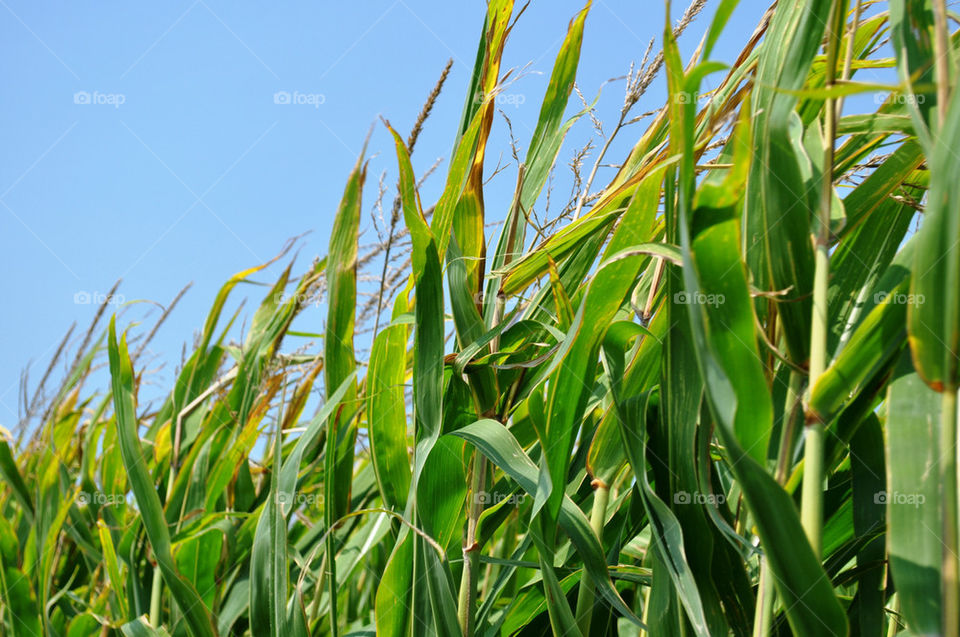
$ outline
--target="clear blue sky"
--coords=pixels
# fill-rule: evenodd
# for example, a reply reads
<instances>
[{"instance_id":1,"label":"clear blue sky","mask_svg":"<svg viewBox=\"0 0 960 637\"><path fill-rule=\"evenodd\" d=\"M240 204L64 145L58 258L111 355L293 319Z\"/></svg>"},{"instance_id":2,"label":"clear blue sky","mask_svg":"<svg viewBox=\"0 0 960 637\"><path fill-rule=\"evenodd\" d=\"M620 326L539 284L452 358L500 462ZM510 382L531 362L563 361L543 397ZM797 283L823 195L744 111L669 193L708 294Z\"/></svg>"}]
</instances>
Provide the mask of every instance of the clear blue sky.
<instances>
[{"instance_id":1,"label":"clear blue sky","mask_svg":"<svg viewBox=\"0 0 960 637\"><path fill-rule=\"evenodd\" d=\"M169 385L184 342L191 342L220 286L230 275L274 256L288 238L310 231L301 243L299 269L326 252L329 229L346 179L369 128L381 114L406 133L448 57L454 59L453 71L413 155L417 175L450 153L486 7L482 1L377 0L263 3L192 0L159 3L4 0L0 1L0 75L5 97L0 108L0 251L4 275L0 281L0 424L12 429L17 422L18 378L27 364L36 383L62 335L75 320L81 333L96 310L82 295L104 294L121 276L124 300L146 299L165 304L189 281L195 284L151 346L168 367L156 379ZM517 97L504 106L524 151L536 122L539 103L568 22L583 5L577 1L533 0L508 41L503 68L531 66L506 92ZM659 51L665 9L659 0L596 0L587 21L578 84L591 97L607 79L624 74L654 36ZM743 0L713 57L731 63L768 3ZM373 153L364 208L368 211L382 170L395 182L395 157L385 129L378 122L369 148ZM488 184L488 219L502 219L514 185L515 169L508 169ZM598 113L610 128L623 100L623 81L605 86ZM708 26L717 2L712 2L680 42L687 57ZM592 131L587 118L579 122L559 155L562 167ZM506 128L499 116L495 123L487 174L506 150ZM639 113L662 105L665 85L662 75L635 110ZM299 330L322 331L323 311L310 307L296 324ZM627 131L608 157L617 162L642 129ZM275 104L277 91L306 95L303 104ZM235 302L248 295L255 306L264 290L246 286L235 291ZM434 202L441 182L434 177L423 190L424 202ZM569 187L565 168L559 171L556 197L565 199ZM128 315L143 316L147 304ZM275 270L256 280L273 280Z\"/></svg>"}]
</instances>

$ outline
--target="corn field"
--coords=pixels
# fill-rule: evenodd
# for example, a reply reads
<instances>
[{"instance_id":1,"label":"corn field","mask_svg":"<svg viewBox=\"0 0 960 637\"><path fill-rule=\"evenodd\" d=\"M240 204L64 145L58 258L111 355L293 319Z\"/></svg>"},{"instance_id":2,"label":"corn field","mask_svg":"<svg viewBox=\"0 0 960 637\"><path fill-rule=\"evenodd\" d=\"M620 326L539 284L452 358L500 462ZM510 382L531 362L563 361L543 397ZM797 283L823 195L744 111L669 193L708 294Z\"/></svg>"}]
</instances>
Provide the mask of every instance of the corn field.
<instances>
[{"instance_id":1,"label":"corn field","mask_svg":"<svg viewBox=\"0 0 960 637\"><path fill-rule=\"evenodd\" d=\"M704 0L663 26L661 49L629 71L622 111L600 114L574 84L581 52L591 4L572 17L541 100L537 127L514 151L515 192L508 211L484 208L491 127L506 125L495 106L513 71L500 67L505 46L529 28L513 0L490 0L439 199L425 202L409 156L447 71L406 139L385 119L396 149L396 191L387 188L385 239L370 253L357 238L375 184L367 180L368 148L351 169L332 223L328 253L300 269L286 251L226 281L159 402L137 403L144 379L143 348L156 328L100 312L78 348L62 346L55 359L71 360L66 375L29 405L26 419L0 442L0 636L424 636L567 635L598 636L960 635L960 547L957 396L960 371L960 99L955 91L960 31L944 0L798 0L753 7L757 26L735 59L719 60L713 48L738 2L717 0L710 23L697 22ZM574 163L576 190L562 211L547 220L544 201L570 127L612 117L594 163ZM251 313L227 315L223 309L238 284L270 275L272 283ZM327 308L324 326L296 322L302 309L315 301ZM676 37L700 29L694 55L682 58ZM649 105L644 91L656 81L668 87L667 103ZM615 136L636 140L625 157L607 156ZM891 84L864 80L867 70L886 70ZM242 323L242 342L227 338Z\"/></svg>"}]
</instances>

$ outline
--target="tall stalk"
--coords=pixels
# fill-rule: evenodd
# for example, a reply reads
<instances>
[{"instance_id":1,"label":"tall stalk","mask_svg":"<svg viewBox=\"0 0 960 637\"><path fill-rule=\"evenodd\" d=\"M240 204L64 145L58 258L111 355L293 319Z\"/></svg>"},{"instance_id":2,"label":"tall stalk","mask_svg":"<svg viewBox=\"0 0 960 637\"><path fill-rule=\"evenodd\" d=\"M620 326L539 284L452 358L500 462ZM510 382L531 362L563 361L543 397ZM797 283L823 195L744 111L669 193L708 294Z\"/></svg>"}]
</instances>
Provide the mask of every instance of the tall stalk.
<instances>
[{"instance_id":1,"label":"tall stalk","mask_svg":"<svg viewBox=\"0 0 960 637\"><path fill-rule=\"evenodd\" d=\"M328 423L328 427L324 463L324 519L327 530L325 542L325 554L327 558L327 586L329 590L329 598L328 617L330 636L338 637L337 592L336 553L335 531L336 515L334 507L335 497L334 487L332 478L335 470L336 446L338 434L340 413L332 415Z\"/></svg>"},{"instance_id":2,"label":"tall stalk","mask_svg":"<svg viewBox=\"0 0 960 637\"><path fill-rule=\"evenodd\" d=\"M950 384L941 395L941 454L940 464L943 481L943 500L942 541L944 546L942 564L943 634L948 637L957 637L960 633L960 566L956 552L960 538L958 527L958 485L957 472L958 468L957 427L957 386Z\"/></svg>"},{"instance_id":3,"label":"tall stalk","mask_svg":"<svg viewBox=\"0 0 960 637\"><path fill-rule=\"evenodd\" d=\"M959 452L957 434L957 385L954 378L950 378L941 395L941 454L940 467L943 492L943 509L942 530L943 554L941 567L943 630L947 637L960 636L960 539L960 495L958 469L958 456ZM934 8L937 98L938 131L943 128L950 96L951 53L945 0L934 0Z\"/></svg>"},{"instance_id":4,"label":"tall stalk","mask_svg":"<svg viewBox=\"0 0 960 637\"><path fill-rule=\"evenodd\" d=\"M577 600L576 617L581 633L585 636L589 636L595 597L595 589L584 567L581 574ZM594 497L591 514L591 526L601 546L603 531L609 499L609 486L596 478L592 483L594 490Z\"/></svg>"},{"instance_id":5,"label":"tall stalk","mask_svg":"<svg viewBox=\"0 0 960 637\"><path fill-rule=\"evenodd\" d=\"M780 443L774 477L780 485L784 485L788 477L788 471L793 453L793 442L797 419L798 399L801 395L803 376L795 370L790 373L789 382L784 405L784 412ZM771 632L773 609L776 595L774 577L767 557L760 557L760 573L758 587L758 597L755 612L753 637L767 637Z\"/></svg>"},{"instance_id":6,"label":"tall stalk","mask_svg":"<svg viewBox=\"0 0 960 637\"><path fill-rule=\"evenodd\" d=\"M480 548L476 538L476 534L479 517L483 510L483 499L479 496L485 484L486 464L486 458L481 453L474 451L474 464L471 480L466 540L463 550L464 559L458 603L458 609L459 621L464 637L469 637L473 634L474 624L473 620Z\"/></svg>"},{"instance_id":7,"label":"tall stalk","mask_svg":"<svg viewBox=\"0 0 960 637\"><path fill-rule=\"evenodd\" d=\"M764 556L760 556L760 572L758 586L758 593L754 618L753 637L768 637L772 623L773 609L775 598L774 578L768 559Z\"/></svg>"},{"instance_id":8,"label":"tall stalk","mask_svg":"<svg viewBox=\"0 0 960 637\"><path fill-rule=\"evenodd\" d=\"M479 546L476 541L476 531L480 516L483 511L483 501L477 496L485 484L487 465L487 458L475 450L469 495L472 499L468 507L467 530L463 554L464 560L458 600L458 613L459 621L464 637L473 637L473 617L478 579ZM515 242L522 213L520 206L520 199L526 166L521 163L518 167L517 180L513 205L510 216L507 239L507 249L503 257L503 267L506 268L513 260ZM504 294L498 294L495 299L491 328L496 328L504 319L506 300ZM493 337L490 343L490 353L499 351L500 336ZM508 398L499 419L504 423L513 397Z\"/></svg>"},{"instance_id":9,"label":"tall stalk","mask_svg":"<svg viewBox=\"0 0 960 637\"><path fill-rule=\"evenodd\" d=\"M831 205L833 193L834 140L836 132L836 106L834 98L826 98L825 106L823 181L821 193L818 230L815 241L816 247L809 375L810 392L827 367L827 315ZM815 554L820 556L822 537L824 458L824 423L817 418L808 422L805 431L805 464L802 488L801 522ZM827 29L827 52L825 74L825 86L828 91L834 84L842 22L846 7L846 0L836 0L832 17Z\"/></svg>"},{"instance_id":10,"label":"tall stalk","mask_svg":"<svg viewBox=\"0 0 960 637\"><path fill-rule=\"evenodd\" d=\"M939 124L942 128L945 119L950 93L950 57L951 53L947 20L946 0L934 0L935 36L934 43L936 59L935 67L937 90L937 101Z\"/></svg>"}]
</instances>

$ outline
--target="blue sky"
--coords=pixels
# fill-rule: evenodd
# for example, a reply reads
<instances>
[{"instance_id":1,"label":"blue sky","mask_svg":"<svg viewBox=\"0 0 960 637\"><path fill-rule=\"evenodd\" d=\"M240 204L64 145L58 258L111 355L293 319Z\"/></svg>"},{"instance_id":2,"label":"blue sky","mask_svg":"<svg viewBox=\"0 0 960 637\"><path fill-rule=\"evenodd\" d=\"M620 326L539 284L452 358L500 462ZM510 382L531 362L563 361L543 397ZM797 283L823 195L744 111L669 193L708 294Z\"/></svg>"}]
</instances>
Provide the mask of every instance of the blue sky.
<instances>
[{"instance_id":1,"label":"blue sky","mask_svg":"<svg viewBox=\"0 0 960 637\"><path fill-rule=\"evenodd\" d=\"M169 383L184 342L191 342L221 284L234 273L273 257L290 237L309 232L300 242L298 269L326 251L329 229L347 177L372 123L371 162L364 207L369 210L382 171L391 185L396 179L395 157L380 114L406 133L448 58L455 59L451 75L413 155L417 175L450 153L486 7L482 1L368 0L341 3L289 2L270 4L198 0L158 3L1 1L0 6L0 78L6 94L0 109L0 254L5 275L0 282L4 310L0 315L0 426L16 426L19 375L26 366L36 383L61 337L75 320L81 334L95 313L94 300L122 277L121 300L168 303L187 282L195 284L153 342L154 364L168 363L154 380ZM506 91L504 108L524 151L536 122L539 103L568 23L583 3L563 0L534 0L511 34L502 68L530 66ZM624 74L654 36L659 51L665 9L659 0L596 0L587 20L578 83L591 98L606 80ZM743 0L713 57L731 63L768 3ZM503 218L515 181L515 166L492 178L486 194L489 221ZM586 117L577 124L560 154L556 198L565 200L569 189L566 164L593 131ZM609 129L623 101L623 81L606 84L597 109ZM497 117L488 154L488 176L501 156L508 161L506 125ZM680 42L687 57L708 26L717 2L712 2ZM636 108L637 113L661 106L665 93L662 75ZM322 331L323 309L308 307L296 325L299 330ZM636 127L623 133L608 157L617 162L643 129ZM247 295L255 306L265 291L250 285L237 288L232 307ZM434 202L441 185L439 174L424 185L423 201ZM132 320L158 310L154 304L134 304L125 316ZM371 223L364 218L362 243L373 239ZM292 95L291 104L274 97L280 91ZM275 269L255 281L273 281Z\"/></svg>"}]
</instances>

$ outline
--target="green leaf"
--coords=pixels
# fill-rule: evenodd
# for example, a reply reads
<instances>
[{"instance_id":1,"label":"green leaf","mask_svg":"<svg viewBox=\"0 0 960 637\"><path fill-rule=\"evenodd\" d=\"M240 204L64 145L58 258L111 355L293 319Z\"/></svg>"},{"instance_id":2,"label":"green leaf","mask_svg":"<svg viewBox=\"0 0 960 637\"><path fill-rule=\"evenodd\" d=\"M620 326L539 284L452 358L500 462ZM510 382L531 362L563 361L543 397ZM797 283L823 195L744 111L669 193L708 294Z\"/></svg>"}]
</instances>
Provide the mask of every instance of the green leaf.
<instances>
[{"instance_id":1,"label":"green leaf","mask_svg":"<svg viewBox=\"0 0 960 637\"><path fill-rule=\"evenodd\" d=\"M577 623L554 569L554 552L540 527L548 523L546 518L542 516L533 521L530 529L530 533L538 549L538 558L548 613L553 635L570 635L574 637L582 637L582 633Z\"/></svg>"},{"instance_id":2,"label":"green leaf","mask_svg":"<svg viewBox=\"0 0 960 637\"><path fill-rule=\"evenodd\" d=\"M891 40L901 76L909 77L911 84L932 87L934 83L934 19L931 4L928 0L890 0L890 10ZM930 121L936 102L936 91L929 90L915 97L911 102L916 104L928 127L932 128Z\"/></svg>"},{"instance_id":3,"label":"green leaf","mask_svg":"<svg viewBox=\"0 0 960 637\"><path fill-rule=\"evenodd\" d=\"M362 191L366 175L362 152L348 180L331 232L327 270L328 311L324 345L324 380L328 398L341 383L353 374L355 369L354 330L356 307L358 231L361 212ZM342 449L348 450L337 458L334 467L334 480L327 480L335 486L327 495L325 510L330 511L327 524L347 513L353 469L353 450L356 431L339 413L331 422L327 453ZM356 399L356 386L348 389L343 401L351 405Z\"/></svg>"},{"instance_id":4,"label":"green leaf","mask_svg":"<svg viewBox=\"0 0 960 637\"><path fill-rule=\"evenodd\" d=\"M10 615L12 631L14 635L38 636L43 633L38 603L33 591L30 578L19 569L14 566L0 563L0 590L3 594L5 613Z\"/></svg>"},{"instance_id":5,"label":"green leaf","mask_svg":"<svg viewBox=\"0 0 960 637\"><path fill-rule=\"evenodd\" d=\"M253 633L278 637L286 634L288 629L285 612L288 586L287 555L287 526L281 507L280 491L281 473L281 434L278 417L277 429L274 436L273 461L267 498L260 512L252 545L250 563L250 623ZM336 599L331 600L331 625L334 633L336 629ZM335 585L335 576L330 576L330 583ZM329 559L333 560L332 553Z\"/></svg>"},{"instance_id":6,"label":"green leaf","mask_svg":"<svg viewBox=\"0 0 960 637\"><path fill-rule=\"evenodd\" d=\"M125 334L117 343L115 317L110 321L108 345L114 404L122 458L140 511L146 533L165 583L171 592L185 618L191 634L195 637L216 636L216 631L211 613L191 584L178 573L171 554L170 538L160 501L145 462L137 431L136 401L133 372L128 353Z\"/></svg>"},{"instance_id":7,"label":"green leaf","mask_svg":"<svg viewBox=\"0 0 960 637\"><path fill-rule=\"evenodd\" d=\"M906 318L908 311L909 287L910 279L907 274L893 290L876 292L883 300L874 307L852 334L849 341L820 377L811 391L809 402L809 416L829 424L851 397L859 395L865 385L877 372L885 367L904 343L906 336Z\"/></svg>"},{"instance_id":8,"label":"green leaf","mask_svg":"<svg viewBox=\"0 0 960 637\"><path fill-rule=\"evenodd\" d=\"M411 614L413 562L413 535L404 529L395 544L377 588L375 600L376 634L386 637L406 637L409 633Z\"/></svg>"},{"instance_id":9,"label":"green leaf","mask_svg":"<svg viewBox=\"0 0 960 637\"><path fill-rule=\"evenodd\" d=\"M122 626L121 630L126 637L169 637L169 634L163 627L157 628L152 627L145 616L142 616Z\"/></svg>"},{"instance_id":10,"label":"green leaf","mask_svg":"<svg viewBox=\"0 0 960 637\"><path fill-rule=\"evenodd\" d=\"M600 346L608 325L627 298L644 263L645 256L637 255L610 262L595 275L577 312L574 322L555 357L554 364L559 366L548 388L547 401L547 424L543 441L545 467L540 479L541 489L537 490L534 505L535 512L545 503L551 518L555 518L560 508L563 496L562 485L566 483L567 470L573 445L594 380ZM638 186L621 223L607 246L607 253L615 254L647 239L653 230L663 171L657 170Z\"/></svg>"},{"instance_id":11,"label":"green leaf","mask_svg":"<svg viewBox=\"0 0 960 637\"><path fill-rule=\"evenodd\" d=\"M814 266L814 252L809 236L812 191L802 173L800 159L791 143L789 130L798 98L785 91L801 89L820 46L831 8L831 0L805 0L778 4L766 33L757 64L757 73L751 101L752 105L753 139L757 141L748 184L744 226L747 261L758 288L769 291L786 290L777 305L790 355L795 362L804 363L808 356L808 342L812 312L811 296Z\"/></svg>"},{"instance_id":12,"label":"green leaf","mask_svg":"<svg viewBox=\"0 0 960 637\"><path fill-rule=\"evenodd\" d=\"M850 458L853 495L853 520L854 532L858 538L869 538L866 543L857 553L857 564L863 566L863 573L859 578L856 596L850 610L852 625L857 625L862 636L880 637L883 633L885 606L884 583L885 537L886 519L884 507L876 502L878 493L884 490L886 469L883 430L879 420L875 414L871 414L852 439Z\"/></svg>"},{"instance_id":13,"label":"green leaf","mask_svg":"<svg viewBox=\"0 0 960 637\"><path fill-rule=\"evenodd\" d=\"M525 242L526 220L540 195L556 160L566 134L574 123L593 107L589 105L561 125L574 83L582 45L584 24L591 5L589 1L582 11L570 21L566 37L557 56L541 106L536 127L534 131L522 166L519 170L517 186L509 213L498 241L492 262L492 270L498 271L522 252ZM498 275L489 280L486 292L488 298L495 299L502 280ZM486 318L490 319L495 304L489 303Z\"/></svg>"},{"instance_id":14,"label":"green leaf","mask_svg":"<svg viewBox=\"0 0 960 637\"><path fill-rule=\"evenodd\" d=\"M910 371L909 363L905 360L901 369L901 376L890 383L887 394L886 452L887 458L887 491L876 494L876 502L887 506L887 540L891 573L900 601L900 609L911 634L941 634L941 563L943 550L940 535L942 516L938 503L940 499L939 472L936 468L942 454L939 446L940 402L938 394L927 387L917 374Z\"/></svg>"},{"instance_id":15,"label":"green leaf","mask_svg":"<svg viewBox=\"0 0 960 637\"><path fill-rule=\"evenodd\" d=\"M755 520L763 548L776 578L776 586L793 631L805 635L847 635L847 618L827 576L805 537L793 502L776 481L740 444L736 423L738 394L724 365L722 349L715 347L705 313L694 309L687 313L700 375L704 380L708 402L729 462ZM757 73L761 79L773 72L783 86L802 81L819 43L830 2L778 4ZM692 137L693 103L673 99L672 141L681 157L676 225L683 256L682 276L686 294L694 297L703 293L692 249L690 210L695 186ZM785 170L783 182L773 186L771 176L761 175L768 187L782 190L776 198L767 200L763 213L775 211L782 214L797 202L796 192L789 190L793 177L800 179L797 163L780 166L774 160L789 147L785 128L779 134L770 131L778 113L783 111L781 125L786 126L794 102L760 94L759 103L772 111L754 115L754 138L761 144L754 166L763 171ZM666 50L668 82L672 96L679 92L694 93L700 76L683 74L676 45L668 30ZM763 229L777 247L790 246L790 234L809 250L807 213L805 209L795 228L784 237L768 224ZM805 352L810 312L803 316L797 315L793 324L786 314L781 314L789 343L791 329L799 347ZM788 266L783 272L792 280L798 271L789 257L781 265ZM791 225L782 216L775 225ZM755 239L747 237L747 246ZM799 352L791 346L793 356ZM788 145L778 149L775 144Z\"/></svg>"},{"instance_id":16,"label":"green leaf","mask_svg":"<svg viewBox=\"0 0 960 637\"><path fill-rule=\"evenodd\" d=\"M923 222L917 234L917 246L910 292L917 302L907 307L908 329L913 360L918 372L935 391L956 392L958 384L958 355L960 351L960 245L960 215L955 214L960 198L960 163L956 162L955 150L960 144L960 99L955 96L951 101L943 128L938 135L928 163L931 169L930 187Z\"/></svg>"},{"instance_id":17,"label":"green leaf","mask_svg":"<svg viewBox=\"0 0 960 637\"><path fill-rule=\"evenodd\" d=\"M34 512L34 508L31 495L18 469L7 440L0 439L0 475L10 486L15 498L29 518L32 519Z\"/></svg>"},{"instance_id":18,"label":"green leaf","mask_svg":"<svg viewBox=\"0 0 960 637\"><path fill-rule=\"evenodd\" d=\"M741 116L731 140L733 169L727 174L718 191L711 188L709 182L696 194L693 222L696 232L690 248L701 286L699 295L686 295L673 301L690 303L689 312L703 313L708 330L707 337L725 374L730 380L738 407L733 417L734 431L739 442L756 461L762 463L766 459L773 419L773 408L757 344L756 323L744 264L740 256L740 230L739 201L730 197L736 193L743 193L751 156L750 126L746 109L742 109ZM708 385L713 379L706 377Z\"/></svg>"},{"instance_id":19,"label":"green leaf","mask_svg":"<svg viewBox=\"0 0 960 637\"><path fill-rule=\"evenodd\" d=\"M175 553L177 568L183 575L197 590L207 607L212 608L217 597L218 587L216 579L217 567L221 560L224 537L222 531L214 527L183 541Z\"/></svg>"},{"instance_id":20,"label":"green leaf","mask_svg":"<svg viewBox=\"0 0 960 637\"><path fill-rule=\"evenodd\" d=\"M371 353L366 382L367 410L371 457L381 494L386 505L401 510L405 508L411 475L407 447L407 423L405 406L404 385L406 370L408 329L406 325L394 322L376 335ZM393 312L394 319L407 311L406 295L402 293L396 300Z\"/></svg>"},{"instance_id":21,"label":"green leaf","mask_svg":"<svg viewBox=\"0 0 960 637\"><path fill-rule=\"evenodd\" d=\"M459 540L462 533L464 518L463 514L468 484L465 462L470 459L464 457L464 446L461 441L444 436L440 438L430 452L416 487L418 501L426 504L420 508L420 521L425 532L432 537L446 550L454 540Z\"/></svg>"},{"instance_id":22,"label":"green leaf","mask_svg":"<svg viewBox=\"0 0 960 637\"><path fill-rule=\"evenodd\" d=\"M647 450L647 413L651 398L655 397L654 392L647 392L623 403L618 400L622 437L632 468L637 479L644 506L650 519L655 540L653 545L660 561L669 574L695 635L710 635L699 592L687 561L684 545L684 535L680 524L673 512L655 493L648 482L646 458Z\"/></svg>"},{"instance_id":23,"label":"green leaf","mask_svg":"<svg viewBox=\"0 0 960 637\"><path fill-rule=\"evenodd\" d=\"M408 152L400 135L387 125L394 137L400 171L401 195L405 222L411 234L413 274L416 293L415 311L413 388L417 437L413 484L418 481L426 458L441 432L442 418L443 363L444 341L443 327L444 301L440 263L436 241L423 215Z\"/></svg>"},{"instance_id":24,"label":"green leaf","mask_svg":"<svg viewBox=\"0 0 960 637\"><path fill-rule=\"evenodd\" d=\"M492 462L518 483L528 494L533 495L537 490L537 467L524 452L512 434L497 420L483 419L450 434L469 441ZM644 626L626 605L612 584L603 552L585 516L569 497L564 496L557 520L572 542L583 562L584 566L600 593L613 608L639 626Z\"/></svg>"},{"instance_id":25,"label":"green leaf","mask_svg":"<svg viewBox=\"0 0 960 637\"><path fill-rule=\"evenodd\" d=\"M120 569L112 537L109 528L101 518L97 522L98 531L101 549L103 553L106 570L109 578L110 585L114 592L117 603L117 608L115 609L120 617L127 617L127 610L126 599L123 593L123 587L124 581L121 575Z\"/></svg>"},{"instance_id":26,"label":"green leaf","mask_svg":"<svg viewBox=\"0 0 960 637\"><path fill-rule=\"evenodd\" d=\"M304 452L314 444L323 429L328 426L328 421L332 413L343 406L343 402L348 393L355 385L355 376L352 372L329 396L323 406L319 409L284 460L280 474L279 493L282 514L285 516L289 514L295 501L298 477L300 466Z\"/></svg>"}]
</instances>

